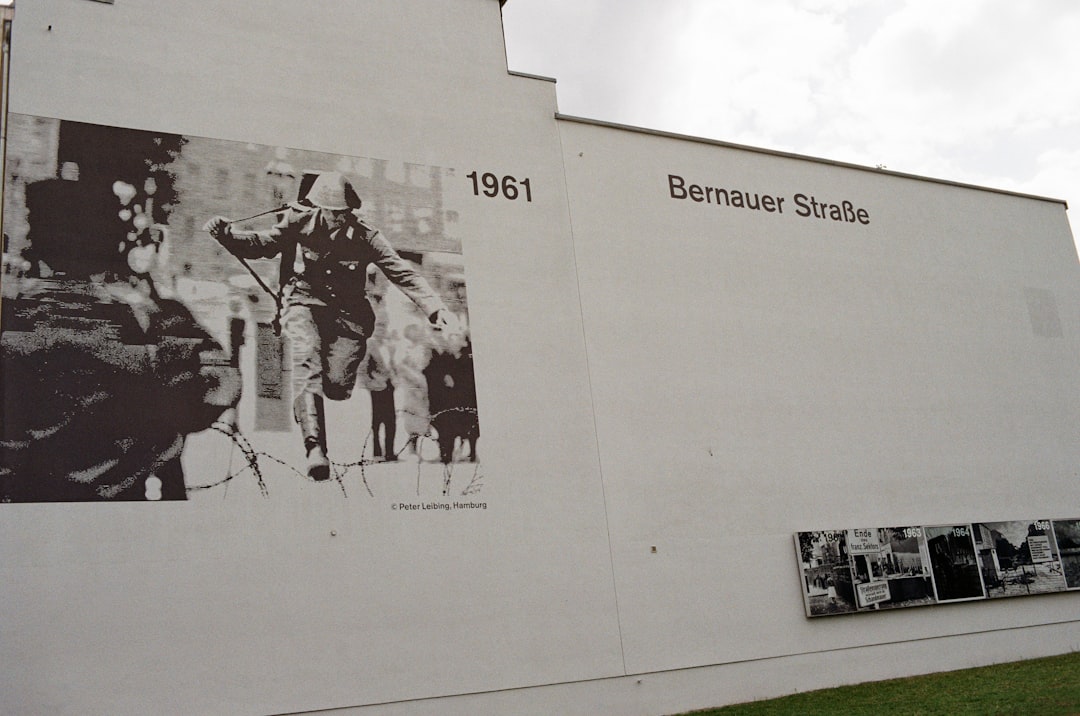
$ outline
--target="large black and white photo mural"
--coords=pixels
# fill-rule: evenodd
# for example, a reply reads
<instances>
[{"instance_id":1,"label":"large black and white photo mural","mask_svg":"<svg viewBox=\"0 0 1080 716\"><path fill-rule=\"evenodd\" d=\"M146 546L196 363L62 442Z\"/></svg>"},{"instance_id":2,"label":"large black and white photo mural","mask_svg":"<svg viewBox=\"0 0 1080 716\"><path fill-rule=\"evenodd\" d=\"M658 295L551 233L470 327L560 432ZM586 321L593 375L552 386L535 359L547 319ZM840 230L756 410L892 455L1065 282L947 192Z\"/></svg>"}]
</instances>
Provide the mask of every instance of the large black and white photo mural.
<instances>
[{"instance_id":1,"label":"large black and white photo mural","mask_svg":"<svg viewBox=\"0 0 1080 716\"><path fill-rule=\"evenodd\" d=\"M458 208L444 197L444 181L453 169L12 114L9 125L3 236L0 499L7 502L199 499L202 495L271 497L311 488L399 500L436 500L454 510L479 505L483 488L471 336Z\"/></svg>"}]
</instances>

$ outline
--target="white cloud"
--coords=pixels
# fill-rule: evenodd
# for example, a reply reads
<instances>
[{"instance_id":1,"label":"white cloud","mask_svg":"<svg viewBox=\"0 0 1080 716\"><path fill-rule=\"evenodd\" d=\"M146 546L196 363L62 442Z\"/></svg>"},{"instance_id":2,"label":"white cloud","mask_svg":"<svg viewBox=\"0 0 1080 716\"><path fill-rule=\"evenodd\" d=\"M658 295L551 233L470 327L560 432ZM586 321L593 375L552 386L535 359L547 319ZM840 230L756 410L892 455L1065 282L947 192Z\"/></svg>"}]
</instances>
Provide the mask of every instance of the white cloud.
<instances>
[{"instance_id":1,"label":"white cloud","mask_svg":"<svg viewBox=\"0 0 1080 716\"><path fill-rule=\"evenodd\" d=\"M1080 206L1080 83L1073 74L1080 66L1080 5L1069 0L1044 0L1022 3L1009 0L763 0L751 3L722 0L683 0L677 3L654 0L511 0L504 8L512 68L556 76L561 111L595 118L870 165L886 164L890 169L1065 198ZM527 31L514 27L517 15L538 26ZM529 38L544 30L541 43Z\"/></svg>"},{"instance_id":2,"label":"white cloud","mask_svg":"<svg viewBox=\"0 0 1080 716\"><path fill-rule=\"evenodd\" d=\"M1080 148L1069 149L1055 148L1038 155L1038 170L1030 179L1020 182L1015 186L1016 190L1068 200L1071 196L1070 205L1080 208Z\"/></svg>"},{"instance_id":3,"label":"white cloud","mask_svg":"<svg viewBox=\"0 0 1080 716\"><path fill-rule=\"evenodd\" d=\"M843 27L833 15L805 10L783 0L768 0L743 6L736 23L723 4L695 3L687 22L675 36L671 62L678 70L681 81L664 87L662 110L655 115L666 126L675 126L680 131L740 141L744 132L778 136L818 122L820 89L834 77L848 41Z\"/></svg>"}]
</instances>

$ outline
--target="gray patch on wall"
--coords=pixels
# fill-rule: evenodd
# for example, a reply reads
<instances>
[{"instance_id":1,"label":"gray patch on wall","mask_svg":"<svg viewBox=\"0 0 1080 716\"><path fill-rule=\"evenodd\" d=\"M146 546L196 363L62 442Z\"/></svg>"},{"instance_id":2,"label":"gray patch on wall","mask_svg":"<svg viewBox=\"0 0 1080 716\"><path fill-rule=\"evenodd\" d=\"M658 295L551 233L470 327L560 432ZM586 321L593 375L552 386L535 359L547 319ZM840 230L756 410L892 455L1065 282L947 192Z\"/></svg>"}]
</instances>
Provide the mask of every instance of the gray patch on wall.
<instances>
[{"instance_id":1,"label":"gray patch on wall","mask_svg":"<svg viewBox=\"0 0 1080 716\"><path fill-rule=\"evenodd\" d=\"M1037 336L1049 338L1057 338L1062 337L1062 328L1056 299L1052 291L1045 289L1026 287L1024 291L1033 333Z\"/></svg>"}]
</instances>

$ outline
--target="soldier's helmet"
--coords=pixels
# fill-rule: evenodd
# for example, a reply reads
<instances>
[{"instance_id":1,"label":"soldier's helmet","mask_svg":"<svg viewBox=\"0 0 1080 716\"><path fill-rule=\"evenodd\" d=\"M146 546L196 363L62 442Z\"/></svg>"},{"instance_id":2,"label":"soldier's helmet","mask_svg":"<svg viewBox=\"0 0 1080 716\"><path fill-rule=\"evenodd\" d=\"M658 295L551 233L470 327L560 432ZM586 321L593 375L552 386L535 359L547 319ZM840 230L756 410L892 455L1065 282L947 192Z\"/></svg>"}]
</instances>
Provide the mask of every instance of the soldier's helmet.
<instances>
[{"instance_id":1,"label":"soldier's helmet","mask_svg":"<svg viewBox=\"0 0 1080 716\"><path fill-rule=\"evenodd\" d=\"M360 208L361 200L349 180L339 172L323 172L316 176L304 198L311 204L321 209L341 211Z\"/></svg>"}]
</instances>

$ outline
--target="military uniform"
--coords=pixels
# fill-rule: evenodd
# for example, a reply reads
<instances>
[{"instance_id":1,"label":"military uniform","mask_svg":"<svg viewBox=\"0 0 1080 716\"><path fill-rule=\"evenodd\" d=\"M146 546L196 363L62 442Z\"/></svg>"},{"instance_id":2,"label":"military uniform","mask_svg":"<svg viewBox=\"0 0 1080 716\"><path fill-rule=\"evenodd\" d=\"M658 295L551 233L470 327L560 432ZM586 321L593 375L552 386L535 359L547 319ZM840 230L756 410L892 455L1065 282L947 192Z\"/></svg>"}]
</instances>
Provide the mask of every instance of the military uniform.
<instances>
[{"instance_id":1,"label":"military uniform","mask_svg":"<svg viewBox=\"0 0 1080 716\"><path fill-rule=\"evenodd\" d=\"M230 231L224 218L212 219L206 228L231 251L242 258L269 258L280 254L284 332L290 343L293 373L294 416L301 428L309 456L309 475L318 480L329 477L328 462L317 453L326 451L322 399L343 400L350 398L376 319L366 294L367 267L373 263L434 322L447 309L428 284L379 232L358 219L353 209L359 205L344 199L352 190L350 183L337 173L321 174L310 194L310 205L296 204L288 208L283 218L270 230L251 232Z\"/></svg>"}]
</instances>

